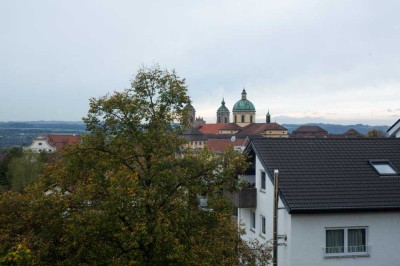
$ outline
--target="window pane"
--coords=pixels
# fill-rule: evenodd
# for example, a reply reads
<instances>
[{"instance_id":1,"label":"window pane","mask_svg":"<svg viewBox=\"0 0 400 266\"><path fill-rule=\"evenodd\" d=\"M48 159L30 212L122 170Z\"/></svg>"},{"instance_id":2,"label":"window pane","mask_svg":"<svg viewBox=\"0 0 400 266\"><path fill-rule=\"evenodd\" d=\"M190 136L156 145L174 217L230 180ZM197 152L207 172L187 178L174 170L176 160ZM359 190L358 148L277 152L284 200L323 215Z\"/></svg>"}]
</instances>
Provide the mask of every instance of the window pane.
<instances>
[{"instance_id":1,"label":"window pane","mask_svg":"<svg viewBox=\"0 0 400 266\"><path fill-rule=\"evenodd\" d=\"M326 233L326 253L343 253L344 251L344 230L342 229L339 229L335 230L327 230Z\"/></svg>"},{"instance_id":2,"label":"window pane","mask_svg":"<svg viewBox=\"0 0 400 266\"><path fill-rule=\"evenodd\" d=\"M348 229L348 252L366 252L366 230L364 229Z\"/></svg>"},{"instance_id":3,"label":"window pane","mask_svg":"<svg viewBox=\"0 0 400 266\"><path fill-rule=\"evenodd\" d=\"M255 226L255 216L256 216L255 212L251 212L251 228L253 228L254 230Z\"/></svg>"},{"instance_id":4,"label":"window pane","mask_svg":"<svg viewBox=\"0 0 400 266\"><path fill-rule=\"evenodd\" d=\"M265 189L266 187L266 174L265 172L261 172L261 189Z\"/></svg>"},{"instance_id":5,"label":"window pane","mask_svg":"<svg viewBox=\"0 0 400 266\"><path fill-rule=\"evenodd\" d=\"M265 218L264 216L261 216L261 230L262 234L265 234L266 233L266 229Z\"/></svg>"},{"instance_id":6,"label":"window pane","mask_svg":"<svg viewBox=\"0 0 400 266\"><path fill-rule=\"evenodd\" d=\"M388 164L378 164L374 163L373 165L380 175L381 174L396 174L396 171Z\"/></svg>"}]
</instances>

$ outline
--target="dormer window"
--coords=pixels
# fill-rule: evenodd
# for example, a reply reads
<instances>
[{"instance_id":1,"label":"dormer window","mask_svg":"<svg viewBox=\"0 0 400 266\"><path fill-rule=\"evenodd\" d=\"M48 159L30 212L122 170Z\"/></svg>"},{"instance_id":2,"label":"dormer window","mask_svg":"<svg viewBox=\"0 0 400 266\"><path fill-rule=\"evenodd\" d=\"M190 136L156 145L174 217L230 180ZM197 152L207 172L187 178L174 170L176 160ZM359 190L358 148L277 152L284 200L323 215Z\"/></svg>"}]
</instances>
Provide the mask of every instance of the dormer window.
<instances>
[{"instance_id":1,"label":"dormer window","mask_svg":"<svg viewBox=\"0 0 400 266\"><path fill-rule=\"evenodd\" d=\"M371 164L377 172L381 175L397 175L398 173L392 165L389 160L371 160L370 162Z\"/></svg>"}]
</instances>

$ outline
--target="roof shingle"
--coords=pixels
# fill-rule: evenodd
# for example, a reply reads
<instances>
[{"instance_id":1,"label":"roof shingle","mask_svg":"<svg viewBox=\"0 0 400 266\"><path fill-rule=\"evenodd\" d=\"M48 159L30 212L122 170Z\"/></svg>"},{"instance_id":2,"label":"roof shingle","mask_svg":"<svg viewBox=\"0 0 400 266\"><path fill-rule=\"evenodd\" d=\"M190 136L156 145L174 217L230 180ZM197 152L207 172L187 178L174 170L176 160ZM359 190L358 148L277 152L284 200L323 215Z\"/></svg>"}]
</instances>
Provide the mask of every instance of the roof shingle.
<instances>
[{"instance_id":1,"label":"roof shingle","mask_svg":"<svg viewBox=\"0 0 400 266\"><path fill-rule=\"evenodd\" d=\"M291 213L312 212L342 211L395 209L400 211L400 176L380 176L368 162L374 159L382 159L389 160L396 169L400 170L400 139L370 139L366 138L336 139L323 139L291 138L287 139L275 138L251 138L251 144L247 148L256 152L268 173L272 178L274 169L279 169L280 177L280 195L288 209Z\"/></svg>"}]
</instances>

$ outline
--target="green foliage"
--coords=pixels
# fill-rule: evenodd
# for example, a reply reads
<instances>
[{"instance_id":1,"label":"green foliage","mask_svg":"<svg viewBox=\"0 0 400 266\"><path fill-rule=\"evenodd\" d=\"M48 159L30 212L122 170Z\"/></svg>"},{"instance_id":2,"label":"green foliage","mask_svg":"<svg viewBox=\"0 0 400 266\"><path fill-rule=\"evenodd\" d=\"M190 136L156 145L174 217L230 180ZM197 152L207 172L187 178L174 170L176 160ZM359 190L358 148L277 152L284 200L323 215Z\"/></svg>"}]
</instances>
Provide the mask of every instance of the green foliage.
<instances>
[{"instance_id":1,"label":"green foliage","mask_svg":"<svg viewBox=\"0 0 400 266\"><path fill-rule=\"evenodd\" d=\"M386 133L380 130L374 129L372 130L371 130L367 133L367 137L370 138L384 138L386 137Z\"/></svg>"},{"instance_id":2,"label":"green foliage","mask_svg":"<svg viewBox=\"0 0 400 266\"><path fill-rule=\"evenodd\" d=\"M9 168L9 164L14 158L21 157L23 153L22 150L22 148L12 148L10 149L9 149L4 152L5 156L1 161L0 159L0 186L8 186L9 184L8 176Z\"/></svg>"},{"instance_id":3,"label":"green foliage","mask_svg":"<svg viewBox=\"0 0 400 266\"><path fill-rule=\"evenodd\" d=\"M21 191L28 185L36 181L39 174L41 173L43 164L42 159L44 159L45 155L36 154L31 152L27 152L18 157L14 157L10 162L8 166L8 177L11 189L15 191Z\"/></svg>"},{"instance_id":4,"label":"green foliage","mask_svg":"<svg viewBox=\"0 0 400 266\"><path fill-rule=\"evenodd\" d=\"M9 251L6 255L1 258L0 259L0 264L3 265L29 265L29 262L31 258L30 254L30 250L21 244L18 244L17 247L16 247Z\"/></svg>"},{"instance_id":5,"label":"green foliage","mask_svg":"<svg viewBox=\"0 0 400 266\"><path fill-rule=\"evenodd\" d=\"M87 264L124 265L238 265L240 260L247 262L269 259L268 249L263 253L249 247L239 238L239 231L232 219L232 206L222 195L222 189L234 190L239 188L237 177L247 166L243 155L231 149L217 156L208 150L194 153L183 149L185 141L181 134L186 125L178 128L173 122L188 121L185 106L189 101L185 82L174 73L155 67L141 69L132 82L132 88L96 99L91 99L89 114L84 120L91 134L83 138L82 144L70 147L59 161L47 166L41 179L26 190L25 194L11 193L0 194L0 256L7 257L16 245L23 242L30 251L30 264L69 265ZM198 195L205 195L209 199L207 208L199 208Z\"/></svg>"}]
</instances>

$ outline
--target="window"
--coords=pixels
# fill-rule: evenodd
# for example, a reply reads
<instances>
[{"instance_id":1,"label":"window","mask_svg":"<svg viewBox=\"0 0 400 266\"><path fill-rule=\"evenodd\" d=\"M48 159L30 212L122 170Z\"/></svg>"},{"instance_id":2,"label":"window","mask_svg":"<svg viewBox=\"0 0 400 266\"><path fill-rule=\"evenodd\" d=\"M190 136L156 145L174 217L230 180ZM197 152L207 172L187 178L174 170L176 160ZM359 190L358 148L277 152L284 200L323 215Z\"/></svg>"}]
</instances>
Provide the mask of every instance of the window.
<instances>
[{"instance_id":1,"label":"window","mask_svg":"<svg viewBox=\"0 0 400 266\"><path fill-rule=\"evenodd\" d=\"M241 122L244 123L245 121L245 116L243 114L241 117Z\"/></svg>"},{"instance_id":2,"label":"window","mask_svg":"<svg viewBox=\"0 0 400 266\"><path fill-rule=\"evenodd\" d=\"M380 175L397 175L397 172L388 160L371 160L370 163L374 168Z\"/></svg>"},{"instance_id":3,"label":"window","mask_svg":"<svg viewBox=\"0 0 400 266\"><path fill-rule=\"evenodd\" d=\"M251 211L250 218L250 231L251 229L254 233L255 232L256 224L256 213L253 211Z\"/></svg>"},{"instance_id":4,"label":"window","mask_svg":"<svg viewBox=\"0 0 400 266\"><path fill-rule=\"evenodd\" d=\"M260 181L261 185L261 191L265 191L266 187L266 173L263 171L261 171L261 181L260 179L261 183Z\"/></svg>"},{"instance_id":5,"label":"window","mask_svg":"<svg viewBox=\"0 0 400 266\"><path fill-rule=\"evenodd\" d=\"M234 118L235 122L236 124L237 122L237 118L236 114Z\"/></svg>"},{"instance_id":6,"label":"window","mask_svg":"<svg viewBox=\"0 0 400 266\"><path fill-rule=\"evenodd\" d=\"M263 235L267 234L266 233L266 220L264 216L262 215L260 215L261 219L261 230L260 234Z\"/></svg>"},{"instance_id":7,"label":"window","mask_svg":"<svg viewBox=\"0 0 400 266\"><path fill-rule=\"evenodd\" d=\"M253 123L253 116L250 116L250 123Z\"/></svg>"},{"instance_id":8,"label":"window","mask_svg":"<svg viewBox=\"0 0 400 266\"><path fill-rule=\"evenodd\" d=\"M221 123L221 118L222 117L218 116L218 122L216 123Z\"/></svg>"},{"instance_id":9,"label":"window","mask_svg":"<svg viewBox=\"0 0 400 266\"><path fill-rule=\"evenodd\" d=\"M224 120L225 123L229 122L228 121L227 117L225 117Z\"/></svg>"},{"instance_id":10,"label":"window","mask_svg":"<svg viewBox=\"0 0 400 266\"><path fill-rule=\"evenodd\" d=\"M363 255L367 254L367 229L364 227L351 227L349 228L338 228L326 229L326 243L325 252L327 256L356 255Z\"/></svg>"},{"instance_id":11,"label":"window","mask_svg":"<svg viewBox=\"0 0 400 266\"><path fill-rule=\"evenodd\" d=\"M37 144L41 146L43 144L40 142Z\"/></svg>"}]
</instances>

